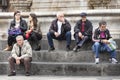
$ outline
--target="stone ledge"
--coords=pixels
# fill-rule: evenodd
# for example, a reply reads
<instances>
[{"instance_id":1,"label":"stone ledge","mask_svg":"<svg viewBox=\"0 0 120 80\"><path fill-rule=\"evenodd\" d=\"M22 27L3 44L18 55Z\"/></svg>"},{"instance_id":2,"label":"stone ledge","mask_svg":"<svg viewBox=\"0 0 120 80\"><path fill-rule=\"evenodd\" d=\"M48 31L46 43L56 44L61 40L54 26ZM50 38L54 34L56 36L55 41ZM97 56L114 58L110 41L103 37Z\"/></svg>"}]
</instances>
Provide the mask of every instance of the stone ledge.
<instances>
[{"instance_id":1,"label":"stone ledge","mask_svg":"<svg viewBox=\"0 0 120 80\"><path fill-rule=\"evenodd\" d=\"M64 12L66 16L72 16L70 17L76 16L80 16L81 11L82 12L85 12L89 15L87 16L119 16L120 15L119 12L120 14L120 9L107 9L103 10L104 9L100 10L83 10L77 11L79 10L74 10L70 11L72 10L68 11L70 10L64 11ZM54 17L56 16L57 11L53 11L55 12L51 11L48 12L46 11L42 12L33 12L36 13L37 16L41 17L45 17L49 16ZM0 12L0 18L4 18L2 19L6 18L10 18L11 17L12 19L13 15L13 12L6 12L8 13L4 12ZM29 17L27 16L31 13L29 12L23 12L21 13L23 17Z\"/></svg>"},{"instance_id":2,"label":"stone ledge","mask_svg":"<svg viewBox=\"0 0 120 80\"><path fill-rule=\"evenodd\" d=\"M49 62L51 63L47 62L32 62L31 70L31 74L34 75L60 75L64 76L62 75L67 76L119 76L120 74L120 64L113 64L107 63L109 64L105 63L101 64L87 63L62 63L64 62L60 63L52 62L53 63ZM6 62L4 63L0 63L0 74L7 74L9 71L8 63ZM17 69L17 74L23 74L24 76L24 71L23 66L18 66L16 67Z\"/></svg>"},{"instance_id":3,"label":"stone ledge","mask_svg":"<svg viewBox=\"0 0 120 80\"><path fill-rule=\"evenodd\" d=\"M70 63L78 62L82 63L83 62L87 62L94 63L94 58L95 60L93 52L91 50L87 51L81 51L76 53L72 51L68 52L59 50L54 50L56 51L49 52L45 50L40 50L42 51L33 51L33 62L72 62ZM4 62L8 61L8 57L10 56L10 51L0 51L0 62ZM109 58L110 60L110 54L106 53L101 53L100 56L100 63L105 63L103 62L110 63ZM117 50L117 60L120 61L120 50Z\"/></svg>"}]
</instances>

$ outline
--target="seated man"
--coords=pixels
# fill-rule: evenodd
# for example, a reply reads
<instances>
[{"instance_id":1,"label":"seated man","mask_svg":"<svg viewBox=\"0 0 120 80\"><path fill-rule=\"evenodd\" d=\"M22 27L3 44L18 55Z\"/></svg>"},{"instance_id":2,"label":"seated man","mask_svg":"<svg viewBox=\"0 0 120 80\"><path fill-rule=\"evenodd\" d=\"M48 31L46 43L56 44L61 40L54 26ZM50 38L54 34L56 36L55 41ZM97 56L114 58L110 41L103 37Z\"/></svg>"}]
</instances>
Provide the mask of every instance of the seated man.
<instances>
[{"instance_id":1,"label":"seated man","mask_svg":"<svg viewBox=\"0 0 120 80\"><path fill-rule=\"evenodd\" d=\"M95 28L95 31L93 35L93 41L95 42L93 46L93 50L95 53L95 63L98 64L99 62L99 56L100 52L105 51L109 52L111 55L111 62L113 63L117 63L118 61L116 59L116 51L114 50L110 50L109 46L107 45L111 43L108 41L112 38L109 31L106 27L106 22L105 21L101 21L99 24L99 26L96 30Z\"/></svg>"},{"instance_id":2,"label":"seated man","mask_svg":"<svg viewBox=\"0 0 120 80\"><path fill-rule=\"evenodd\" d=\"M24 64L26 73L26 76L29 76L30 74L30 66L32 59L32 50L30 45L28 41L26 39L24 42L23 36L19 35L21 36L17 36L16 39L17 43L16 44L15 43L11 52L11 55L8 60L9 60L10 70L11 71L9 75L7 76L15 76L16 75L15 68L15 63L18 65L22 63Z\"/></svg>"},{"instance_id":3,"label":"seated man","mask_svg":"<svg viewBox=\"0 0 120 80\"><path fill-rule=\"evenodd\" d=\"M78 21L77 22L74 28L74 33L75 31L74 36L76 43L76 45L74 49L72 50L75 52L77 52L79 48L80 49L82 46L86 41L91 39L92 35L92 31L93 27L91 22L86 18L87 14L85 13L81 13L80 15L82 19Z\"/></svg>"},{"instance_id":4,"label":"seated man","mask_svg":"<svg viewBox=\"0 0 120 80\"><path fill-rule=\"evenodd\" d=\"M55 49L54 47L53 40L53 39L62 40L66 40L67 41L66 46L67 51L70 50L71 36L71 31L70 33L71 29L71 26L69 22L64 18L64 14L60 12L58 13L57 14L57 19L53 20L52 24L51 25L48 34L47 32L47 37L49 45L50 46L49 51L51 51Z\"/></svg>"}]
</instances>

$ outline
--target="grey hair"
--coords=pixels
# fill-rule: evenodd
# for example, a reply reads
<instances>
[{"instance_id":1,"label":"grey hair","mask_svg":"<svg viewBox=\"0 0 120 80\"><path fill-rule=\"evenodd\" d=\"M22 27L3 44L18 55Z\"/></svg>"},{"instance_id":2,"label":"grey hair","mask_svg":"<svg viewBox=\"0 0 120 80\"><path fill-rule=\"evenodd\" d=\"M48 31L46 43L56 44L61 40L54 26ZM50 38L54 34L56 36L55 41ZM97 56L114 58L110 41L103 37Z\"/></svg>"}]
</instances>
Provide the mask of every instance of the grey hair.
<instances>
[{"instance_id":1,"label":"grey hair","mask_svg":"<svg viewBox=\"0 0 120 80\"><path fill-rule=\"evenodd\" d=\"M25 40L24 39L22 35L18 35L16 38L16 40L20 40L19 39Z\"/></svg>"},{"instance_id":2,"label":"grey hair","mask_svg":"<svg viewBox=\"0 0 120 80\"><path fill-rule=\"evenodd\" d=\"M58 12L56 15L56 17L60 16L61 14L65 15L64 14L63 12Z\"/></svg>"}]
</instances>

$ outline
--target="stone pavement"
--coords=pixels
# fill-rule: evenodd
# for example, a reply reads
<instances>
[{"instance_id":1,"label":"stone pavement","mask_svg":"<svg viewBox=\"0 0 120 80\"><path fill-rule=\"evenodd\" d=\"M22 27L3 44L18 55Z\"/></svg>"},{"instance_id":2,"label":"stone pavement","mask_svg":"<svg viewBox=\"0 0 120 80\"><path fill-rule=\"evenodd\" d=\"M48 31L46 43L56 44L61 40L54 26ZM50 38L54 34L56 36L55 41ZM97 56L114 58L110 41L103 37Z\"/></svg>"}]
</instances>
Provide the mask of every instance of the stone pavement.
<instances>
[{"instance_id":1,"label":"stone pavement","mask_svg":"<svg viewBox=\"0 0 120 80\"><path fill-rule=\"evenodd\" d=\"M106 76L102 77L98 76L31 76L27 77L22 75L23 76L20 75L9 77L7 75L3 75L1 76L0 74L0 80L120 80L120 77L116 76Z\"/></svg>"}]
</instances>

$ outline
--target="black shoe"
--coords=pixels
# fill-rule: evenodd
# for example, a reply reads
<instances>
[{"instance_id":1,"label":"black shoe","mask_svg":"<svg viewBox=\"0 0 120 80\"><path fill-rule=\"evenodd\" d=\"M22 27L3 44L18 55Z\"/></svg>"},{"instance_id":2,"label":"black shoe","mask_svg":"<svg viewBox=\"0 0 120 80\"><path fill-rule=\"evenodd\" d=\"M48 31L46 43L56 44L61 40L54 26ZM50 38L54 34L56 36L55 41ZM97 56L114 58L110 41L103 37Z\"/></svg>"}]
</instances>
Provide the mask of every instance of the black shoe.
<instances>
[{"instance_id":1,"label":"black shoe","mask_svg":"<svg viewBox=\"0 0 120 80\"><path fill-rule=\"evenodd\" d=\"M12 72L7 76L15 76L16 74L16 72Z\"/></svg>"},{"instance_id":2,"label":"black shoe","mask_svg":"<svg viewBox=\"0 0 120 80\"><path fill-rule=\"evenodd\" d=\"M71 50L70 47L66 47L66 51L70 51Z\"/></svg>"},{"instance_id":3,"label":"black shoe","mask_svg":"<svg viewBox=\"0 0 120 80\"><path fill-rule=\"evenodd\" d=\"M40 51L41 50L41 46L39 46L34 50L36 51Z\"/></svg>"},{"instance_id":4,"label":"black shoe","mask_svg":"<svg viewBox=\"0 0 120 80\"><path fill-rule=\"evenodd\" d=\"M73 49L74 52L77 52L80 47L79 46L75 46Z\"/></svg>"},{"instance_id":5,"label":"black shoe","mask_svg":"<svg viewBox=\"0 0 120 80\"><path fill-rule=\"evenodd\" d=\"M28 72L26 72L25 76L30 76L30 73Z\"/></svg>"},{"instance_id":6,"label":"black shoe","mask_svg":"<svg viewBox=\"0 0 120 80\"><path fill-rule=\"evenodd\" d=\"M52 51L56 49L54 47L50 47L48 50L48 51Z\"/></svg>"}]
</instances>

